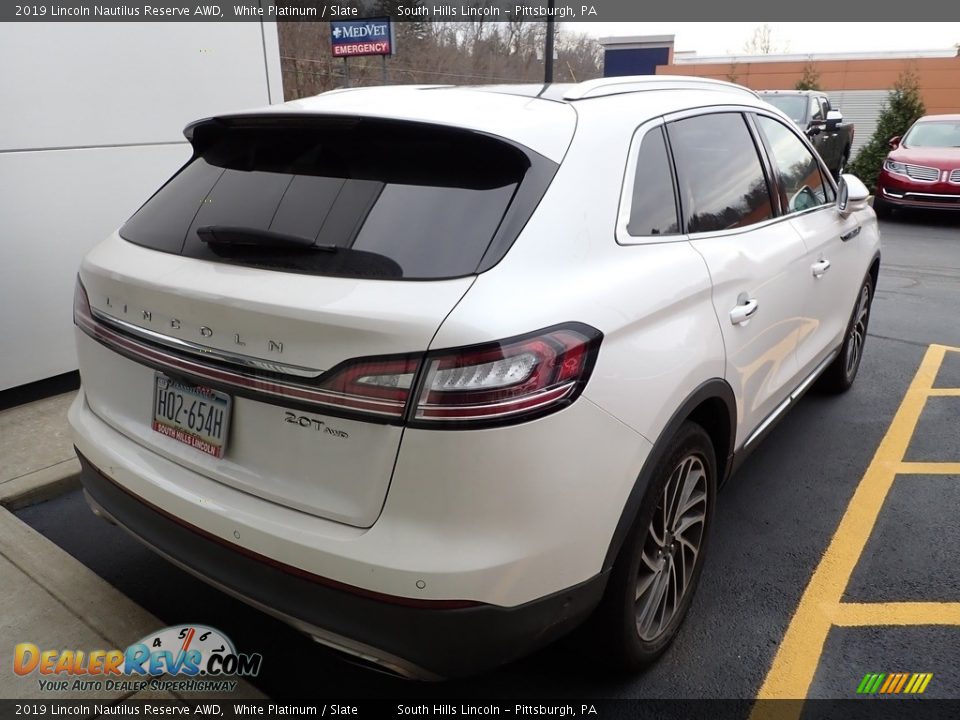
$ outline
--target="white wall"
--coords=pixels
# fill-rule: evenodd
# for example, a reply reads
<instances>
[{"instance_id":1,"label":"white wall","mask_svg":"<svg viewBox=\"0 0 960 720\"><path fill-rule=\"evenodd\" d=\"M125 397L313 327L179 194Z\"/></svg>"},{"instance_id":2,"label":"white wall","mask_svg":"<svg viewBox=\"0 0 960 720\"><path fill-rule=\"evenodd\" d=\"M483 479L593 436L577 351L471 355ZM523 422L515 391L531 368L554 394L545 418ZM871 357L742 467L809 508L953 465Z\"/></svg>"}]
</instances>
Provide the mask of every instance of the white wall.
<instances>
[{"instance_id":1,"label":"white wall","mask_svg":"<svg viewBox=\"0 0 960 720\"><path fill-rule=\"evenodd\" d=\"M0 391L75 369L71 312L75 276L84 253L123 221L191 155L181 130L190 120L224 111L283 102L276 24L255 22L191 23L36 23L0 25L0 213Z\"/></svg>"}]
</instances>

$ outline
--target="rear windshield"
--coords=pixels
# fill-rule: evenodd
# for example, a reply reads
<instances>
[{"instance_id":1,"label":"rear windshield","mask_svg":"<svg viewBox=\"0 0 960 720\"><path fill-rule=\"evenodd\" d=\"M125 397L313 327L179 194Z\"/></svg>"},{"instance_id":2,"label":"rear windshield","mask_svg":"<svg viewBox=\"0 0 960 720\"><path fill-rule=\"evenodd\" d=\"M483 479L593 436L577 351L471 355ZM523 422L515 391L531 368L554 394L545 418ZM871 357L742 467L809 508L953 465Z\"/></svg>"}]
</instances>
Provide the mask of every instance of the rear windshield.
<instances>
[{"instance_id":1,"label":"rear windshield","mask_svg":"<svg viewBox=\"0 0 960 720\"><path fill-rule=\"evenodd\" d=\"M294 121L248 119L232 126L216 123L197 127L194 136L195 156L119 230L122 237L141 246L201 259L262 267L281 271L353 277L427 279L458 277L477 272L531 165L531 158L518 147L485 135L441 126L354 118L329 118Z\"/></svg>"}]
</instances>

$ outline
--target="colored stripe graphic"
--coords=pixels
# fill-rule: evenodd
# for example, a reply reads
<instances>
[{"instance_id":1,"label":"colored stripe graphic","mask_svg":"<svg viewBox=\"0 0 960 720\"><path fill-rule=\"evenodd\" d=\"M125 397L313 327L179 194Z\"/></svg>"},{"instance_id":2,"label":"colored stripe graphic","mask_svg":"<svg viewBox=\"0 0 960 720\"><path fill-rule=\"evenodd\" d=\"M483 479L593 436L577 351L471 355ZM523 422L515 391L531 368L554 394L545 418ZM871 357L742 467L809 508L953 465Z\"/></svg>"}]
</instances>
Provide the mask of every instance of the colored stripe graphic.
<instances>
[{"instance_id":1,"label":"colored stripe graphic","mask_svg":"<svg viewBox=\"0 0 960 720\"><path fill-rule=\"evenodd\" d=\"M879 693L887 693L893 684L899 679L899 675L895 674L890 674L880 689Z\"/></svg>"},{"instance_id":2,"label":"colored stripe graphic","mask_svg":"<svg viewBox=\"0 0 960 720\"><path fill-rule=\"evenodd\" d=\"M922 694L933 677L933 673L866 673L856 689L857 694Z\"/></svg>"},{"instance_id":3,"label":"colored stripe graphic","mask_svg":"<svg viewBox=\"0 0 960 720\"><path fill-rule=\"evenodd\" d=\"M899 681L896 686L894 690L895 693L900 693L903 687L909 676L909 673L902 673Z\"/></svg>"}]
</instances>

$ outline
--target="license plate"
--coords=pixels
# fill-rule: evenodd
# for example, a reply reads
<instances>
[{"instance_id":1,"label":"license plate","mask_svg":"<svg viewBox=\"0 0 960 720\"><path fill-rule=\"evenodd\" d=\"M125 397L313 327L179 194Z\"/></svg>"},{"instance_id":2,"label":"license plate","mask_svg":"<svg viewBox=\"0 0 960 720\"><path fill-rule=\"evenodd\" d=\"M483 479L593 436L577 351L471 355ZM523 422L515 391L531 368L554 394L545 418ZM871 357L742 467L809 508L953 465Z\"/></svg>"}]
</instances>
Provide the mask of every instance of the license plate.
<instances>
[{"instance_id":1,"label":"license plate","mask_svg":"<svg viewBox=\"0 0 960 720\"><path fill-rule=\"evenodd\" d=\"M155 374L152 430L218 458L222 458L225 449L232 404L232 398L227 394L206 387L193 385L170 378L159 372Z\"/></svg>"}]
</instances>

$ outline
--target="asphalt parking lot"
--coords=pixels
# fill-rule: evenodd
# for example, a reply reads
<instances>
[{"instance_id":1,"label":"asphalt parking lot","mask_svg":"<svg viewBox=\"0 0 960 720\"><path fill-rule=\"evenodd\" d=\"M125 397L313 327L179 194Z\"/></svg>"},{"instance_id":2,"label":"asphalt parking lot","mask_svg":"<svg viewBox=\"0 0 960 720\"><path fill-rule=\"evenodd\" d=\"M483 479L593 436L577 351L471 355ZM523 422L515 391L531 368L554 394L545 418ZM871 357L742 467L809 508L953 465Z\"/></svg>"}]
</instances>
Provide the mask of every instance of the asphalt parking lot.
<instances>
[{"instance_id":1,"label":"asphalt parking lot","mask_svg":"<svg viewBox=\"0 0 960 720\"><path fill-rule=\"evenodd\" d=\"M839 398L810 391L761 445L719 496L717 519L700 588L678 641L654 668L635 678L609 674L586 653L583 631L520 662L481 677L431 685L406 682L348 665L287 627L202 584L128 539L124 532L94 518L77 491L18 512L19 517L58 544L120 590L167 623L203 623L222 629L244 651L264 653L263 673L253 683L273 697L312 697L335 693L343 697L738 698L797 696L851 698L875 685L866 675L885 675L874 692L915 689L925 682L912 675L933 673L924 686L924 696L960 698L960 530L955 518L960 496L960 351L960 296L960 217L905 216L883 223L884 257L863 364L853 390Z\"/></svg>"}]
</instances>

